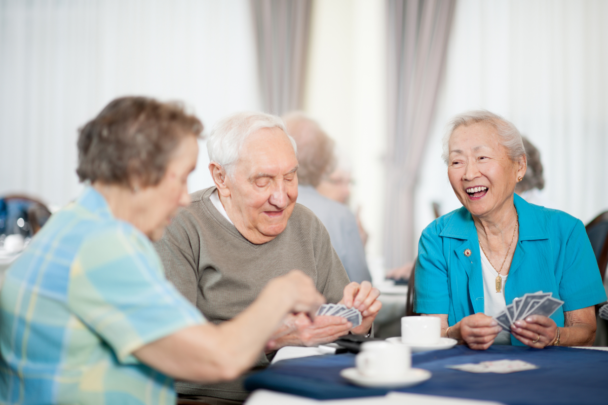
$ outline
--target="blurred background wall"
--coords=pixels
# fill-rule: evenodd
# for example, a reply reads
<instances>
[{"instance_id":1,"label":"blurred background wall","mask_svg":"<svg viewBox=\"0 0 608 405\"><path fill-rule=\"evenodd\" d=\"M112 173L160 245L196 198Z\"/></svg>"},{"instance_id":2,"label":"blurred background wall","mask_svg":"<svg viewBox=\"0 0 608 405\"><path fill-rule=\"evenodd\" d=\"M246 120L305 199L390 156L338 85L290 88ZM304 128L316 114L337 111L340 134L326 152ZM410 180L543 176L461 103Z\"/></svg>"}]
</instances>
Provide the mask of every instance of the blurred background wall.
<instances>
[{"instance_id":1,"label":"blurred background wall","mask_svg":"<svg viewBox=\"0 0 608 405\"><path fill-rule=\"evenodd\" d=\"M61 0L36 1L0 0L0 193L27 192L59 207L77 196L80 189L75 173L77 129L114 97L137 93L165 100L181 100L202 119L208 131L219 118L237 111L262 109L254 24L249 0ZM509 118L540 149L545 167L546 195L552 206L566 211L586 222L608 206L608 30L605 23L608 12L608 2L600 0L457 0L447 54L435 112L416 187L412 255L420 232L434 217L430 205L437 201L443 214L459 206L447 181L445 164L441 161L441 138L450 117L465 110L485 108ZM404 243L398 240L383 240L387 143L387 8L385 0L313 0L301 108L320 122L351 162L355 181L350 206L361 209L362 220L369 233L368 261L381 264L385 243ZM211 185L203 141L198 168L188 181L192 191Z\"/></svg>"}]
</instances>

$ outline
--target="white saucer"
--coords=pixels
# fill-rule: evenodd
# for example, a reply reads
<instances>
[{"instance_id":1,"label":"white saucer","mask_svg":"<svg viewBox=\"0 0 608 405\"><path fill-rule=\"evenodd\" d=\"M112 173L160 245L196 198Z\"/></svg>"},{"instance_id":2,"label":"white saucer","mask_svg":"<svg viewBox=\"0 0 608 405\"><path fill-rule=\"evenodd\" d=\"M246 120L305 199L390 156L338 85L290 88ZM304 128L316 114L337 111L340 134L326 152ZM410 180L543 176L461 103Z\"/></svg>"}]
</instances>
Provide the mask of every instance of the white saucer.
<instances>
[{"instance_id":1,"label":"white saucer","mask_svg":"<svg viewBox=\"0 0 608 405\"><path fill-rule=\"evenodd\" d=\"M457 340L450 338L440 338L439 342L434 345L410 345L410 348L413 353L428 351L437 350L444 350L449 349L453 347L457 344ZM385 340L389 342L397 344L403 344L401 338L402 337L392 337Z\"/></svg>"},{"instance_id":2,"label":"white saucer","mask_svg":"<svg viewBox=\"0 0 608 405\"><path fill-rule=\"evenodd\" d=\"M386 387L390 388L403 387L409 387L420 383L427 380L431 377L431 372L426 370L413 368L405 375L395 376L369 377L361 375L357 369L358 368L348 368L341 371L340 375L352 383L360 386L369 387Z\"/></svg>"}]
</instances>

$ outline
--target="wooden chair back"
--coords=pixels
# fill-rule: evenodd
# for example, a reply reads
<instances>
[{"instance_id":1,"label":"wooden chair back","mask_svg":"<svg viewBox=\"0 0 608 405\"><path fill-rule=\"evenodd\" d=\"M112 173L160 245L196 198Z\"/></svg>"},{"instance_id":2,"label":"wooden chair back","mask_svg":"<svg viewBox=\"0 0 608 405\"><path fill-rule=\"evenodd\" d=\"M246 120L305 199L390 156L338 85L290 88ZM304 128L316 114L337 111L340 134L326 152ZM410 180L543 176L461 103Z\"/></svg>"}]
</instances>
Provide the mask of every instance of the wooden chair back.
<instances>
[{"instance_id":1,"label":"wooden chair back","mask_svg":"<svg viewBox=\"0 0 608 405\"><path fill-rule=\"evenodd\" d=\"M604 280L605 275L608 264L608 210L599 215L588 224L586 226L586 230L596 256L602 280Z\"/></svg>"},{"instance_id":2,"label":"wooden chair back","mask_svg":"<svg viewBox=\"0 0 608 405\"><path fill-rule=\"evenodd\" d=\"M408 284L408 290L406 296L406 303L405 307L406 311L406 316L418 316L419 314L414 312L414 301L416 296L415 289L415 278L417 257L414 262L414 267L411 273Z\"/></svg>"}]
</instances>

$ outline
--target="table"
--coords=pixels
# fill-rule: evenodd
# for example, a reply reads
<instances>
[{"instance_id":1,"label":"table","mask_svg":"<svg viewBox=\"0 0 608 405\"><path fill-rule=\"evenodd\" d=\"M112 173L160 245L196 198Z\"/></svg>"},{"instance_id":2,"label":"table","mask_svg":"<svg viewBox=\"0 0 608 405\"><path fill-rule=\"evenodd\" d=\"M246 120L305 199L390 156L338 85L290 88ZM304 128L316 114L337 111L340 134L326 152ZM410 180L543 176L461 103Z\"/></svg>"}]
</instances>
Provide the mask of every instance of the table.
<instances>
[{"instance_id":1,"label":"table","mask_svg":"<svg viewBox=\"0 0 608 405\"><path fill-rule=\"evenodd\" d=\"M431 379L417 386L396 390L400 392L456 398L495 401L509 405L564 404L608 404L608 352L559 347L549 347L543 350L509 346L493 346L486 351L473 351L464 346L458 346L449 350L414 354L412 359L414 367L426 369L433 373ZM354 355L328 355L281 361L244 381L248 390L265 389L321 400L385 396L390 390L381 388L364 388L351 385L338 375L342 369L354 366ZM538 369L508 374L473 374L445 367L452 365L502 359L519 359L538 365Z\"/></svg>"}]
</instances>

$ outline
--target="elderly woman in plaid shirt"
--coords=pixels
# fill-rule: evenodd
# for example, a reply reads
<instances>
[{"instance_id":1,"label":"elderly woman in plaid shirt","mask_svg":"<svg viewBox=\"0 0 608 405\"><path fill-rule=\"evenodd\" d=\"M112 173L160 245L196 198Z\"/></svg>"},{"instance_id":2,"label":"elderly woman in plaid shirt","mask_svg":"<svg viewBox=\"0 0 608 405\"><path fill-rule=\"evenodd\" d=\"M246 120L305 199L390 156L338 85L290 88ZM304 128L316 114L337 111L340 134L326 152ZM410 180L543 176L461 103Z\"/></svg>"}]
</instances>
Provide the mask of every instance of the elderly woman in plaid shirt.
<instances>
[{"instance_id":1,"label":"elderly woman in plaid shirt","mask_svg":"<svg viewBox=\"0 0 608 405\"><path fill-rule=\"evenodd\" d=\"M202 125L196 117L185 113L180 106L137 97L115 99L80 131L78 177L88 184L78 199L54 215L8 272L0 294L0 403L49 404L53 403L140 404L175 404L173 378L206 382L231 379L250 366L281 324L286 315L293 312L314 312L323 301L310 278L296 271L273 280L249 308L234 319L219 326L207 323L198 310L185 300L165 278L163 268L150 241L158 240L178 208L188 204L187 177L195 168Z\"/></svg>"}]
</instances>

